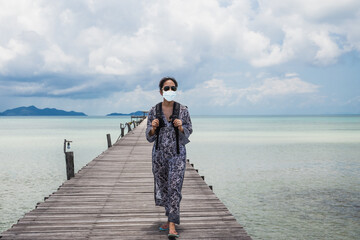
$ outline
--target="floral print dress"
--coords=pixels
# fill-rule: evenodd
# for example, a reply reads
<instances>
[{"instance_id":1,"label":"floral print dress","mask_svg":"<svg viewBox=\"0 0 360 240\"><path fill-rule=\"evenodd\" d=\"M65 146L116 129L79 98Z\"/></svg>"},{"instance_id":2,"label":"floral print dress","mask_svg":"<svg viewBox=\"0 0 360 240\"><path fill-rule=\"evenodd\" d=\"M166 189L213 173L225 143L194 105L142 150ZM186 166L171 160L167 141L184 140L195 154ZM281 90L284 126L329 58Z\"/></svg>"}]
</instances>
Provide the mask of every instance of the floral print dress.
<instances>
[{"instance_id":1,"label":"floral print dress","mask_svg":"<svg viewBox=\"0 0 360 240\"><path fill-rule=\"evenodd\" d=\"M182 122L184 133L179 130L179 147L180 153L177 155L176 136L172 122L168 122L164 114L162 112L162 116L165 126L161 128L159 134L158 149L156 149L156 143L154 143L152 154L152 169L154 176L154 191L155 205L165 207L166 216L168 216L168 221L180 224L180 202L182 198L181 190L183 183L186 164L186 150L185 145L189 142L188 138L192 132L192 125L189 113L186 106L180 105L180 110L179 117ZM146 132L146 137L149 142L156 142L157 135L150 136L149 133L152 128L151 122L156 118L156 110L154 105L149 112L148 116Z\"/></svg>"}]
</instances>

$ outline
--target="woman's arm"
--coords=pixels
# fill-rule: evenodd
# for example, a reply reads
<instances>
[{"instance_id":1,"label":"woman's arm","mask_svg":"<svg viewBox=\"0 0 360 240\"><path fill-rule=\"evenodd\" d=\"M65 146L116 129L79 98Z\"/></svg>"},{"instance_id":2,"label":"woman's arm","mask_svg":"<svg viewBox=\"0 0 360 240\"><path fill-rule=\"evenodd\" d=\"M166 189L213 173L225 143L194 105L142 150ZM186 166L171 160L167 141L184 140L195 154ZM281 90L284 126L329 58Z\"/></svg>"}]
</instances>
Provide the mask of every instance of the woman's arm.
<instances>
[{"instance_id":1,"label":"woman's arm","mask_svg":"<svg viewBox=\"0 0 360 240\"><path fill-rule=\"evenodd\" d=\"M150 142L154 142L156 139L155 130L153 128L152 123L155 118L155 107L152 107L149 112L147 122L146 135L146 139Z\"/></svg>"},{"instance_id":2,"label":"woman's arm","mask_svg":"<svg viewBox=\"0 0 360 240\"><path fill-rule=\"evenodd\" d=\"M187 107L183 106L181 108L180 114L181 122L181 126L179 126L179 136L180 142L184 145L190 142L190 140L188 139L192 132L193 132L191 119Z\"/></svg>"}]
</instances>

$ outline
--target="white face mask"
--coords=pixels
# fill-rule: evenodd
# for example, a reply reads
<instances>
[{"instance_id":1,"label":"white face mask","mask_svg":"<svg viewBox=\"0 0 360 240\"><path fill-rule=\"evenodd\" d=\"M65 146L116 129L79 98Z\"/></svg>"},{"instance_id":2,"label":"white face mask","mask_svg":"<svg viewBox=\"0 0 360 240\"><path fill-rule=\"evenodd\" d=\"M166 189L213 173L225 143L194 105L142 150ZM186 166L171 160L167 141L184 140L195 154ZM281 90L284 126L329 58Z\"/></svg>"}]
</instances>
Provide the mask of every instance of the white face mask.
<instances>
[{"instance_id":1,"label":"white face mask","mask_svg":"<svg viewBox=\"0 0 360 240\"><path fill-rule=\"evenodd\" d=\"M171 101L173 101L176 96L176 92L174 91L168 90L170 91L165 91L163 92L163 96L166 100L170 102Z\"/></svg>"}]
</instances>

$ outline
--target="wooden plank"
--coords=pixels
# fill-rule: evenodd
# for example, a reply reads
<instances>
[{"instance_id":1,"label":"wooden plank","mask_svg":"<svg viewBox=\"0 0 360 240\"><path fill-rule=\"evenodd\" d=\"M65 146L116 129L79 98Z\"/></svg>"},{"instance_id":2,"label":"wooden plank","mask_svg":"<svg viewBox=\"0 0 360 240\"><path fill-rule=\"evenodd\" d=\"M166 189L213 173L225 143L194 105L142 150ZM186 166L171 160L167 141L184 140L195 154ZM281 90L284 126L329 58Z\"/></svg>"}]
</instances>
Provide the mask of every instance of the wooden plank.
<instances>
[{"instance_id":1,"label":"wooden plank","mask_svg":"<svg viewBox=\"0 0 360 240\"><path fill-rule=\"evenodd\" d=\"M158 226L167 220L163 208L154 206L152 165L151 160L152 145L145 140L145 133L146 123L145 121L122 138L78 171L75 176L61 185L58 190L37 205L35 209L27 213L11 228L1 233L1 240L6 239L144 239L167 239L167 232L158 232ZM215 195L191 165L187 163L182 193L183 197L181 204L181 224L176 227L182 239L251 239L243 228L235 219L226 207Z\"/></svg>"}]
</instances>

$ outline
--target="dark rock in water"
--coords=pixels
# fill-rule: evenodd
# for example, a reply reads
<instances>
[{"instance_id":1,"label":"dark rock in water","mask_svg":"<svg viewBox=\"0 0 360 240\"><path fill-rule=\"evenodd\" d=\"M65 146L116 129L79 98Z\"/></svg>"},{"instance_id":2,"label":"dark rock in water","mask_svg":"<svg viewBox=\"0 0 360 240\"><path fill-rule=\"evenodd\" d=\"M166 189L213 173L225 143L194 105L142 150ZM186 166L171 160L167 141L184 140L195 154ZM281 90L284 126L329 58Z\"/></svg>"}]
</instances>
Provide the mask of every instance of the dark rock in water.
<instances>
[{"instance_id":1,"label":"dark rock in water","mask_svg":"<svg viewBox=\"0 0 360 240\"><path fill-rule=\"evenodd\" d=\"M130 114L118 113L114 113L108 114L105 116L142 116L145 114L141 111L135 111L137 112L128 113Z\"/></svg>"},{"instance_id":2,"label":"dark rock in water","mask_svg":"<svg viewBox=\"0 0 360 240\"><path fill-rule=\"evenodd\" d=\"M118 113L112 113L110 114L105 115L107 116L127 116L130 114Z\"/></svg>"},{"instance_id":3,"label":"dark rock in water","mask_svg":"<svg viewBox=\"0 0 360 240\"><path fill-rule=\"evenodd\" d=\"M39 109L34 106L30 106L28 107L21 107L7 110L1 113L0 112L0 116L87 116L87 115L81 112L70 111L70 112L53 108L51 108Z\"/></svg>"}]
</instances>

